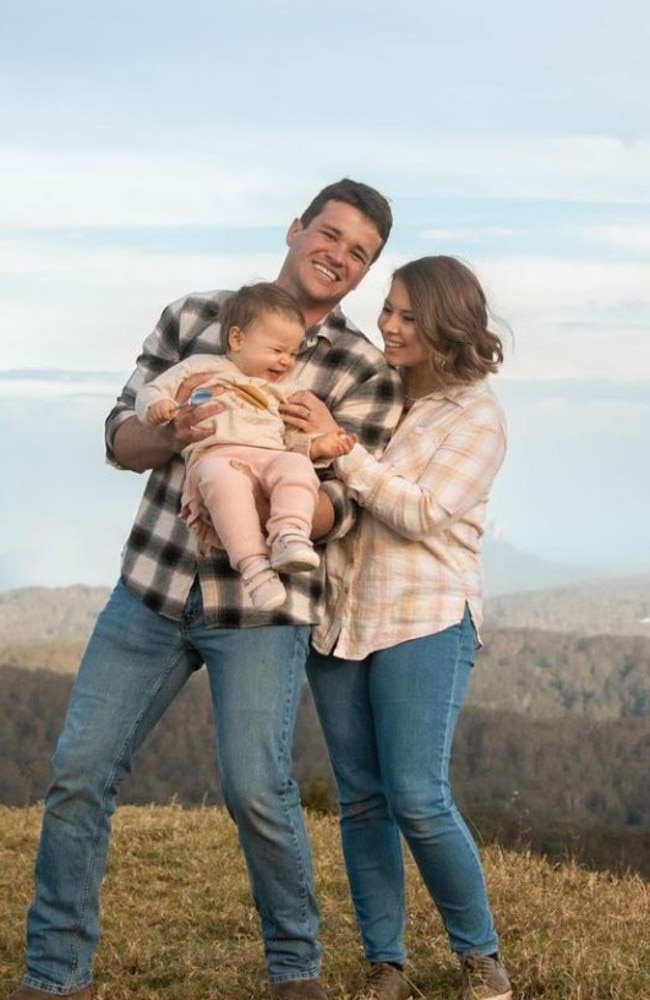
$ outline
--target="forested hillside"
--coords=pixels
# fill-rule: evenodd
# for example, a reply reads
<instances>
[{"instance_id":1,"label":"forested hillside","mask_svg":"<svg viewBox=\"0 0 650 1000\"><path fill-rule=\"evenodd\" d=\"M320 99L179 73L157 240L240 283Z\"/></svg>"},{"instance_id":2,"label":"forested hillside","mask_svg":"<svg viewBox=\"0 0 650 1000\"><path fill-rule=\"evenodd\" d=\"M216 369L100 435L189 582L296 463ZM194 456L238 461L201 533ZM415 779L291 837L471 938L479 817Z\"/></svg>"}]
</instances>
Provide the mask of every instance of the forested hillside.
<instances>
[{"instance_id":1,"label":"forested hillside","mask_svg":"<svg viewBox=\"0 0 650 1000\"><path fill-rule=\"evenodd\" d=\"M487 627L547 629L585 635L635 635L650 638L650 577L646 575L615 578L583 583L491 596L489 585L485 605ZM69 669L75 669L78 648L86 641L96 617L109 593L108 588L77 585L60 588L31 587L0 592L0 655L0 663L8 662L7 651L13 651L13 657L23 657L17 665L38 666L38 658L49 654L56 669L65 658L51 647L70 648Z\"/></svg>"},{"instance_id":2,"label":"forested hillside","mask_svg":"<svg viewBox=\"0 0 650 1000\"><path fill-rule=\"evenodd\" d=\"M481 834L509 845L528 846L555 856L569 850L596 864L629 866L650 875L650 638L645 634L646 578L492 599L468 697L454 748L454 777L458 800ZM108 594L105 588L73 587L60 589L34 588L0 594L0 803L25 806L42 798L49 778L49 759L63 719L73 672L93 623ZM121 792L121 802L164 803L174 799L186 806L222 801L214 767L214 740L207 684L200 673L176 702L141 754L133 777L128 778ZM306 802L328 810L334 807L331 773L311 700L305 691L295 742L295 768ZM548 627L494 627L512 620L528 625L536 620ZM557 627L565 614L577 626L565 632ZM603 634L591 634L597 618L603 623Z\"/></svg>"},{"instance_id":3,"label":"forested hillside","mask_svg":"<svg viewBox=\"0 0 650 1000\"><path fill-rule=\"evenodd\" d=\"M650 716L650 638L631 636L587 636L536 629L498 629L485 627L484 647L477 655L469 696L469 703L485 708L514 711L533 718L549 718L563 714L597 720Z\"/></svg>"},{"instance_id":4,"label":"forested hillside","mask_svg":"<svg viewBox=\"0 0 650 1000\"><path fill-rule=\"evenodd\" d=\"M468 699L469 704L486 709L512 711L534 718L547 718L565 714L596 720L614 719L637 716L650 716L650 638L635 636L585 636L539 629L498 629L487 627L483 630L484 648L478 653ZM85 642L76 639L68 641L15 644L0 645L0 677L3 667L53 671L70 674L76 669Z\"/></svg>"},{"instance_id":5,"label":"forested hillside","mask_svg":"<svg viewBox=\"0 0 650 1000\"><path fill-rule=\"evenodd\" d=\"M461 719L454 750L454 779L458 802L484 836L561 852L579 830L583 851L590 840L599 847L588 852L614 865L622 860L650 876L650 792L647 763L650 751L650 724L642 717L597 722L565 716L551 720L530 720L519 714L468 708ZM214 768L214 740L208 686L203 672L193 679L167 714L140 755L135 772L124 784L120 801L140 804L176 801L187 806L220 803L221 796ZM47 672L30 672L8 667L0 671L0 803L25 806L42 798L48 782L50 757L64 714L72 678ZM295 743L295 770L306 800L321 808L334 808L331 774L323 742L310 697L305 689Z\"/></svg>"}]
</instances>

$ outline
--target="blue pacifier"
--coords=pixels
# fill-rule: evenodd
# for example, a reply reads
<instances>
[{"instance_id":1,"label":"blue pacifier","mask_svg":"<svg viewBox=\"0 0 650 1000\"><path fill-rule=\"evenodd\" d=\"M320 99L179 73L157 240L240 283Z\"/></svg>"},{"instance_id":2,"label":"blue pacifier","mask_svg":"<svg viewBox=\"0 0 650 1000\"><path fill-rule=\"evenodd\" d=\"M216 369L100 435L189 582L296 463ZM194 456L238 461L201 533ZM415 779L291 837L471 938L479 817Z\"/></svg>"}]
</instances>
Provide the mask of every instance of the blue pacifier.
<instances>
[{"instance_id":1,"label":"blue pacifier","mask_svg":"<svg viewBox=\"0 0 650 1000\"><path fill-rule=\"evenodd\" d=\"M192 391L186 404L192 406L197 406L210 401L213 399L213 394L209 388L199 388Z\"/></svg>"}]
</instances>

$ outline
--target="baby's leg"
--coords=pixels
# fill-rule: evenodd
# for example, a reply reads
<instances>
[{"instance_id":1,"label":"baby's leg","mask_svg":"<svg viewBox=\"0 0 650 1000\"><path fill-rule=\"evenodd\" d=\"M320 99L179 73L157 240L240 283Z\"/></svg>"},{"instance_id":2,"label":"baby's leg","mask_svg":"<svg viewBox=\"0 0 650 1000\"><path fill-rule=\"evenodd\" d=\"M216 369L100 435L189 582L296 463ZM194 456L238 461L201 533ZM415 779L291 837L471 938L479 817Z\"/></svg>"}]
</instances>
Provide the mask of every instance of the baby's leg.
<instances>
[{"instance_id":1,"label":"baby's leg","mask_svg":"<svg viewBox=\"0 0 650 1000\"><path fill-rule=\"evenodd\" d=\"M193 465L189 472L192 488L196 491L214 526L215 530L228 554L232 568L239 569L242 561L254 557L268 557L268 549L261 526L254 498L254 484L249 473L231 463L231 457L217 450L203 454Z\"/></svg>"},{"instance_id":2,"label":"baby's leg","mask_svg":"<svg viewBox=\"0 0 650 1000\"><path fill-rule=\"evenodd\" d=\"M319 482L311 462L305 455L289 452L278 452L268 459L260 475L260 480L270 498L270 516L266 524L266 528L270 544L278 535L290 532L310 538L314 511L318 494Z\"/></svg>"},{"instance_id":3,"label":"baby's leg","mask_svg":"<svg viewBox=\"0 0 650 1000\"><path fill-rule=\"evenodd\" d=\"M266 525L271 551L271 566L279 572L290 573L305 572L318 566L319 558L314 549L310 538L314 511L318 492L318 479L309 458L295 453L279 453L265 465L264 479L270 498L270 516Z\"/></svg>"},{"instance_id":4,"label":"baby's leg","mask_svg":"<svg viewBox=\"0 0 650 1000\"><path fill-rule=\"evenodd\" d=\"M236 462L229 453L216 452L203 455L190 469L189 489L198 495L209 515L215 530L228 554L232 567L240 573L243 585L254 607L263 611L271 611L286 601L286 591L278 575L271 567L268 550L260 522L255 501L255 480L250 470Z\"/></svg>"}]
</instances>

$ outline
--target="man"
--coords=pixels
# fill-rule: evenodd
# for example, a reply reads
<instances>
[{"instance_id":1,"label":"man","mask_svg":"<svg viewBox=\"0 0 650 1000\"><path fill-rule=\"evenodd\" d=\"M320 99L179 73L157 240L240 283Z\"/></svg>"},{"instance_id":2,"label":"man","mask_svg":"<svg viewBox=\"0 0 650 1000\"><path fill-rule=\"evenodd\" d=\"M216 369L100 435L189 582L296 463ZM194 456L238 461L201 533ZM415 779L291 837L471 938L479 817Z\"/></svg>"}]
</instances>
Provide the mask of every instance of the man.
<instances>
[{"instance_id":1,"label":"man","mask_svg":"<svg viewBox=\"0 0 650 1000\"><path fill-rule=\"evenodd\" d=\"M97 622L83 658L53 762L54 778L47 797L35 873L35 896L28 913L26 973L21 987L8 1000L38 1000L53 995L90 1000L93 957L99 934L99 898L118 786L131 767L133 756L192 673L206 664L213 701L219 766L225 803L237 826L261 923L271 995L282 1000L325 1000L317 978L321 961L309 847L296 786L291 777L291 747L311 624L317 619L323 570L285 577L288 599L276 612L254 610L224 552L214 549L203 552L178 515L184 470L181 449L209 433L196 423L220 409L218 400L200 408L181 407L171 425L156 427L141 425L132 409L138 387L187 355L218 352L219 310L229 292L188 295L167 308L144 346L136 367L106 422L107 456L114 465L136 471L152 469L124 553L120 580ZM276 282L297 298L308 328L294 371L333 413L335 421L375 451L385 444L401 410L401 383L380 354L343 315L337 305L363 278L389 236L392 219L387 201L371 187L346 179L325 188L286 232L287 252ZM340 483L325 477L319 493L313 535L324 540L345 534L355 515ZM287 420L310 434L322 430L326 412L308 392L301 392L287 411ZM217 866L210 873L218 893Z\"/></svg>"}]
</instances>

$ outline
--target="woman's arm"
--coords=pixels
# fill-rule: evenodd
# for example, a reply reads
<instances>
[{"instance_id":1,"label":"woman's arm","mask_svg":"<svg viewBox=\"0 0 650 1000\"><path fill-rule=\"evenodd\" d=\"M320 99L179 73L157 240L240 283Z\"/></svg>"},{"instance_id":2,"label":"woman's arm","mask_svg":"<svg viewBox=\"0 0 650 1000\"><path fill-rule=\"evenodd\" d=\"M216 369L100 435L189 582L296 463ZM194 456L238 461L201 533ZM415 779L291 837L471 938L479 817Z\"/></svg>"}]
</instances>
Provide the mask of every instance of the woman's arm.
<instances>
[{"instance_id":1,"label":"woman's arm","mask_svg":"<svg viewBox=\"0 0 650 1000\"><path fill-rule=\"evenodd\" d=\"M486 496L505 455L506 445L505 431L500 422L474 419L468 413L468 418L451 431L432 453L425 467L414 480L373 457L357 444L349 455L336 460L334 464L335 472L345 483L352 497L374 516L403 537L417 541L441 532ZM403 465L408 466L408 453Z\"/></svg>"}]
</instances>

